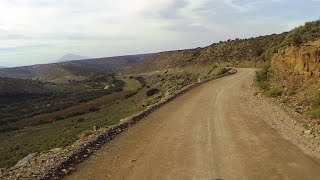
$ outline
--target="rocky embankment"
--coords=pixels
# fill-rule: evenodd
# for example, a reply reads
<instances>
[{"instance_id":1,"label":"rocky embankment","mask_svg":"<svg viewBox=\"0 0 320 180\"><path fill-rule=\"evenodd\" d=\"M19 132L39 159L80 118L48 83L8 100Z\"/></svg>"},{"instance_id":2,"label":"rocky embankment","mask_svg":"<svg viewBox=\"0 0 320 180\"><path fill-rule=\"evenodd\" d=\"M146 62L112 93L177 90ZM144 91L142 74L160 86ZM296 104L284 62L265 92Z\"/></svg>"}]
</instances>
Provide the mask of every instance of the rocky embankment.
<instances>
[{"instance_id":1,"label":"rocky embankment","mask_svg":"<svg viewBox=\"0 0 320 180\"><path fill-rule=\"evenodd\" d=\"M253 97L246 100L253 106L260 106L265 107L265 112L255 112L259 115L264 113L269 114L268 123L275 128L288 139L313 156L320 157L320 120L311 116L310 115L312 101L320 89L319 76L320 78L320 41L316 41L303 44L299 46L290 46L280 49L278 53L274 55L271 61L271 65L268 76L268 81L270 82L271 86L281 90L282 95L276 98L268 98L264 96L264 94L255 88L251 90L257 92L250 92L246 97Z\"/></svg>"},{"instance_id":2,"label":"rocky embankment","mask_svg":"<svg viewBox=\"0 0 320 180\"><path fill-rule=\"evenodd\" d=\"M294 109L281 102L281 99L271 98L266 97L259 89L252 85L252 89L244 92L242 96L247 104L255 114L259 117L269 117L263 119L272 127L278 131L281 135L298 146L306 153L313 157L320 158L320 126L316 126L311 122L309 117L298 112ZM256 111L262 109L264 111Z\"/></svg>"},{"instance_id":3,"label":"rocky embankment","mask_svg":"<svg viewBox=\"0 0 320 180\"><path fill-rule=\"evenodd\" d=\"M307 43L302 45L298 47L287 47L280 50L273 58L271 62L271 71L270 75L269 80L273 86L275 86L283 91L282 102L286 104L291 107L295 108L298 112L306 114L310 111L310 103L315 95L320 89L319 76L320 78L320 41L314 41L316 42Z\"/></svg>"},{"instance_id":4,"label":"rocky embankment","mask_svg":"<svg viewBox=\"0 0 320 180\"><path fill-rule=\"evenodd\" d=\"M133 125L155 110L176 97L197 86L208 81L228 75L236 73L235 69L224 74L213 77L188 85L173 93L161 98L161 100L154 104L149 106L143 111L139 113L121 120L121 123L112 127L97 129L93 126L93 130L83 132L80 139L70 146L63 148L56 148L47 152L35 153L29 155L23 159L15 166L9 169L2 169L0 173L0 179L60 179L73 171L76 164L80 163L86 159L104 144L129 127Z\"/></svg>"}]
</instances>

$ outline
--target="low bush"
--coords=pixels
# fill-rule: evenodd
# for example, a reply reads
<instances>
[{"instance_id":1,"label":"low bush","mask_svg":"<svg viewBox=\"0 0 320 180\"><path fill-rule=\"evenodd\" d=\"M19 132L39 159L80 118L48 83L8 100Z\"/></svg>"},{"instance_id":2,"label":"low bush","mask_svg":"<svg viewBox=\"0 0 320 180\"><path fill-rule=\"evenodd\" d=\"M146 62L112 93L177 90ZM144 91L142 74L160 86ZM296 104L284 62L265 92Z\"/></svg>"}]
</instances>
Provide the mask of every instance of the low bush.
<instances>
[{"instance_id":1,"label":"low bush","mask_svg":"<svg viewBox=\"0 0 320 180\"><path fill-rule=\"evenodd\" d=\"M39 121L34 122L30 125L35 126L49 123L49 122L43 120L39 120Z\"/></svg>"},{"instance_id":2,"label":"low bush","mask_svg":"<svg viewBox=\"0 0 320 180\"><path fill-rule=\"evenodd\" d=\"M270 63L266 63L262 68L262 69L256 72L256 81L268 81L268 75L270 71L270 65L271 67Z\"/></svg>"},{"instance_id":3,"label":"low bush","mask_svg":"<svg viewBox=\"0 0 320 180\"><path fill-rule=\"evenodd\" d=\"M320 92L318 92L313 98L312 102L311 100L311 105L313 109L315 109L320 108Z\"/></svg>"},{"instance_id":4,"label":"low bush","mask_svg":"<svg viewBox=\"0 0 320 180\"><path fill-rule=\"evenodd\" d=\"M76 121L79 122L83 122L85 119L84 118L80 118Z\"/></svg>"},{"instance_id":5,"label":"low bush","mask_svg":"<svg viewBox=\"0 0 320 180\"><path fill-rule=\"evenodd\" d=\"M67 115L67 118L72 117L79 116L87 113L83 111L81 112L77 112L70 114Z\"/></svg>"},{"instance_id":6,"label":"low bush","mask_svg":"<svg viewBox=\"0 0 320 180\"><path fill-rule=\"evenodd\" d=\"M265 90L265 91L270 90L270 86L269 82L265 81L258 81L257 84L260 89Z\"/></svg>"},{"instance_id":7,"label":"low bush","mask_svg":"<svg viewBox=\"0 0 320 180\"><path fill-rule=\"evenodd\" d=\"M125 98L127 99L137 94L139 92L137 91L126 95Z\"/></svg>"},{"instance_id":8,"label":"low bush","mask_svg":"<svg viewBox=\"0 0 320 180\"><path fill-rule=\"evenodd\" d=\"M148 96L149 97L154 95L158 93L160 91L158 89L154 88L151 89L146 92L147 97Z\"/></svg>"},{"instance_id":9,"label":"low bush","mask_svg":"<svg viewBox=\"0 0 320 180\"><path fill-rule=\"evenodd\" d=\"M320 118L320 92L316 93L316 94L311 101L311 106L312 110L310 112L311 117L314 118Z\"/></svg>"},{"instance_id":10,"label":"low bush","mask_svg":"<svg viewBox=\"0 0 320 180\"><path fill-rule=\"evenodd\" d=\"M218 73L218 75L222 75L230 71L230 68L221 68Z\"/></svg>"},{"instance_id":11,"label":"low bush","mask_svg":"<svg viewBox=\"0 0 320 180\"><path fill-rule=\"evenodd\" d=\"M53 119L56 121L59 121L65 119L65 117L61 116L57 116Z\"/></svg>"},{"instance_id":12,"label":"low bush","mask_svg":"<svg viewBox=\"0 0 320 180\"><path fill-rule=\"evenodd\" d=\"M91 112L95 112L101 110L99 108L93 107L88 110Z\"/></svg>"},{"instance_id":13,"label":"low bush","mask_svg":"<svg viewBox=\"0 0 320 180\"><path fill-rule=\"evenodd\" d=\"M139 81L141 85L141 87L145 87L146 86L146 82L144 78L142 77L136 77L135 79Z\"/></svg>"},{"instance_id":14,"label":"low bush","mask_svg":"<svg viewBox=\"0 0 320 180\"><path fill-rule=\"evenodd\" d=\"M270 64L268 63L264 65L261 70L257 71L256 73L256 77L255 77L257 84L257 86L261 89L265 91L270 90L270 83L268 81L268 75L270 71Z\"/></svg>"},{"instance_id":15,"label":"low bush","mask_svg":"<svg viewBox=\"0 0 320 180\"><path fill-rule=\"evenodd\" d=\"M282 91L280 89L276 88L274 88L270 89L267 93L267 96L272 97L278 97L282 95Z\"/></svg>"},{"instance_id":16,"label":"low bush","mask_svg":"<svg viewBox=\"0 0 320 180\"><path fill-rule=\"evenodd\" d=\"M289 90L288 90L287 94L288 96L292 96L296 94L296 91L291 89Z\"/></svg>"},{"instance_id":17,"label":"low bush","mask_svg":"<svg viewBox=\"0 0 320 180\"><path fill-rule=\"evenodd\" d=\"M9 132L19 130L19 128L13 127L6 127L2 129L1 128L0 133L2 133Z\"/></svg>"},{"instance_id":18,"label":"low bush","mask_svg":"<svg viewBox=\"0 0 320 180\"><path fill-rule=\"evenodd\" d=\"M317 108L315 109L310 112L311 117L314 118L320 118L320 108Z\"/></svg>"}]
</instances>

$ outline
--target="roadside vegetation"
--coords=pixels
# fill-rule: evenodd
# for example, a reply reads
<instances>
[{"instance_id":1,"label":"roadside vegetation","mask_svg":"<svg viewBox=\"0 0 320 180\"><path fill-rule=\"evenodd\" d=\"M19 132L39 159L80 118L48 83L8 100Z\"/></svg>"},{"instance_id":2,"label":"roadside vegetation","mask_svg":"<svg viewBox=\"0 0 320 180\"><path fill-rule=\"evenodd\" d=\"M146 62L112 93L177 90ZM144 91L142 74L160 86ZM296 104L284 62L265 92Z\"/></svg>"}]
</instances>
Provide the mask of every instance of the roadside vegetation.
<instances>
[{"instance_id":1,"label":"roadside vegetation","mask_svg":"<svg viewBox=\"0 0 320 180\"><path fill-rule=\"evenodd\" d=\"M319 39L320 37L320 20L316 20L318 21L306 22L304 26L299 26L301 27L296 28L288 33L284 33L284 38L280 38L276 39L275 45L270 48L265 49L265 51L261 54L261 58L265 61L270 61L274 54L277 53L280 48L287 46L295 46L297 47L304 43L314 41ZM258 47L256 48L260 48L262 47Z\"/></svg>"},{"instance_id":2,"label":"roadside vegetation","mask_svg":"<svg viewBox=\"0 0 320 180\"><path fill-rule=\"evenodd\" d=\"M316 20L318 21L308 22L306 22L304 26L301 26L291 31L286 37L282 45L290 45L299 46L304 43L317 40L320 36L320 20Z\"/></svg>"},{"instance_id":3,"label":"roadside vegetation","mask_svg":"<svg viewBox=\"0 0 320 180\"><path fill-rule=\"evenodd\" d=\"M138 112L145 108L146 89L141 89L141 86L138 80L134 78L130 79L128 78L120 79L113 82L124 82L125 84L121 85L121 89L125 89L124 94L135 93L131 97L112 100L112 103L105 106L97 107L92 107L85 111L74 112L74 113L67 115L58 115L54 117L52 121L42 120L36 121L30 126L23 128L14 128L7 125L7 130L4 129L0 134L0 140L1 144L0 149L0 167L9 167L15 164L19 160L29 154L35 152L47 151L57 147L64 147L71 144L78 139L81 138L82 132L88 131L92 131L94 126L98 128L101 127L107 127L118 123L121 119ZM108 95L109 97L117 96L117 93ZM87 82L91 82L96 81L92 79ZM104 80L98 80L104 83Z\"/></svg>"},{"instance_id":4,"label":"roadside vegetation","mask_svg":"<svg viewBox=\"0 0 320 180\"><path fill-rule=\"evenodd\" d=\"M256 74L256 80L258 87L262 90L266 91L270 90L270 83L268 81L268 77L270 69L270 63L268 63L264 65L261 70L257 71Z\"/></svg>"},{"instance_id":5,"label":"roadside vegetation","mask_svg":"<svg viewBox=\"0 0 320 180\"><path fill-rule=\"evenodd\" d=\"M270 97L277 97L282 95L282 91L279 89L275 87L271 87L270 83L269 82L270 64L271 63L266 63L262 68L262 69L256 72L256 83L259 88L264 91L267 96Z\"/></svg>"},{"instance_id":6,"label":"roadside vegetation","mask_svg":"<svg viewBox=\"0 0 320 180\"><path fill-rule=\"evenodd\" d=\"M232 68L223 68L225 67L219 69L218 75L222 75L229 72L231 69Z\"/></svg>"},{"instance_id":7,"label":"roadside vegetation","mask_svg":"<svg viewBox=\"0 0 320 180\"><path fill-rule=\"evenodd\" d=\"M312 101L311 102L311 109L310 114L312 118L320 118L320 92L318 92L314 97Z\"/></svg>"},{"instance_id":8,"label":"roadside vegetation","mask_svg":"<svg viewBox=\"0 0 320 180\"><path fill-rule=\"evenodd\" d=\"M0 78L0 115L0 126L4 126L21 120L42 114L55 112L78 104L84 103L115 92L121 92L126 83L121 80L117 79L112 75L108 75L106 76L93 76L84 81L74 81L67 83L56 83L44 82L29 80L6 78ZM109 88L105 88L107 85ZM13 112L15 116L12 116Z\"/></svg>"},{"instance_id":9,"label":"roadside vegetation","mask_svg":"<svg viewBox=\"0 0 320 180\"><path fill-rule=\"evenodd\" d=\"M149 97L154 95L158 93L160 91L158 89L154 88L151 89L146 92L147 97L148 96Z\"/></svg>"},{"instance_id":10,"label":"roadside vegetation","mask_svg":"<svg viewBox=\"0 0 320 180\"><path fill-rule=\"evenodd\" d=\"M81 110L71 113L65 115L60 111L54 113L50 116L54 119L49 122L40 118L45 116L39 115L39 121L36 121L31 125L24 128L16 128L8 126L9 130L0 132L0 142L2 143L0 147L0 167L12 167L17 161L31 153L38 152L47 151L54 148L62 148L71 144L89 134L95 129L102 127L109 127L118 124L122 119L145 109L146 107L159 101L161 97L165 96L166 92L175 92L189 84L196 82L198 78L198 74L188 73L184 71L171 71L170 74L167 70L165 73L154 74L150 75L134 77L118 77L117 79L125 83L121 92L117 92L108 96L112 97L123 92L123 98L119 99L115 98L112 102L104 106L93 107L85 111ZM98 81L104 82L100 77L93 77L87 82ZM208 74L214 75L218 74L217 70L208 70ZM191 67L190 69L194 71Z\"/></svg>"},{"instance_id":11,"label":"roadside vegetation","mask_svg":"<svg viewBox=\"0 0 320 180\"><path fill-rule=\"evenodd\" d=\"M259 57L265 61L265 65L256 73L256 83L259 88L264 91L267 96L272 97L277 97L282 95L283 93L281 89L274 87L270 83L269 78L272 74L270 63L272 58L274 54L278 52L279 49L288 46L293 46L298 47L305 43L313 41L320 39L320 20L311 22L307 22L304 26L301 26L287 33L284 33L284 38L280 38L276 39L275 45L270 48L263 50L258 45L255 51L255 56ZM320 117L320 111L317 106L313 105L313 109L311 113L313 117ZM289 90L285 95L292 96L296 94L296 90Z\"/></svg>"}]
</instances>

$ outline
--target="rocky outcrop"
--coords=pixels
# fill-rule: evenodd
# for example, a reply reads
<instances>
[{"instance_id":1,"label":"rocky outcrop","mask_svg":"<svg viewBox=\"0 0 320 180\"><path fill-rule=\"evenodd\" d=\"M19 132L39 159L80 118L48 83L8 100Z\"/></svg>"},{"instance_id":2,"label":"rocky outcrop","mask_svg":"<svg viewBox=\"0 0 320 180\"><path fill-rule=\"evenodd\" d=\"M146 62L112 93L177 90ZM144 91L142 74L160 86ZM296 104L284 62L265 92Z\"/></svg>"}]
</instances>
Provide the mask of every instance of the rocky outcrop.
<instances>
[{"instance_id":1,"label":"rocky outcrop","mask_svg":"<svg viewBox=\"0 0 320 180\"><path fill-rule=\"evenodd\" d=\"M300 112L307 112L311 109L308 109L313 98L320 88L319 78L320 76L320 41L316 41L314 42L307 43L297 47L291 46L280 49L278 53L274 55L271 61L271 72L269 75L269 80L272 86L281 89L284 93L284 101L288 103L295 108Z\"/></svg>"},{"instance_id":2,"label":"rocky outcrop","mask_svg":"<svg viewBox=\"0 0 320 180\"><path fill-rule=\"evenodd\" d=\"M283 49L274 57L272 61L273 69L278 70L280 69L278 68L286 67L286 70L298 75L305 75L311 77L311 76L320 77L320 41L316 41L311 43L305 44L299 47L288 47Z\"/></svg>"}]
</instances>

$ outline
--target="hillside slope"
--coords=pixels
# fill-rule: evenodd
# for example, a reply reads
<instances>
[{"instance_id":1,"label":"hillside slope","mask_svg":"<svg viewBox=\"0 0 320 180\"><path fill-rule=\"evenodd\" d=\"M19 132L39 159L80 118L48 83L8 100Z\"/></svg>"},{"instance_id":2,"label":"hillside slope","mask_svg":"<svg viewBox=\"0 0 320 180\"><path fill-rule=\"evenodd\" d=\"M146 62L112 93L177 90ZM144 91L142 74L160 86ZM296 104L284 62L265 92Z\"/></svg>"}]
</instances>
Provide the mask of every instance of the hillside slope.
<instances>
[{"instance_id":1,"label":"hillside slope","mask_svg":"<svg viewBox=\"0 0 320 180\"><path fill-rule=\"evenodd\" d=\"M279 89L285 97L285 101L288 102L298 110L296 111L308 113L311 109L312 102L320 89L319 76L320 78L320 41L315 41L313 42L306 43L297 47L295 46L287 47L280 50L272 59L270 69L268 74L269 78L268 80L270 84L272 89Z\"/></svg>"},{"instance_id":2,"label":"hillside slope","mask_svg":"<svg viewBox=\"0 0 320 180\"><path fill-rule=\"evenodd\" d=\"M163 69L182 68L192 66L199 66L216 65L229 66L248 67L261 66L276 50L272 49L272 48L280 45L286 37L287 33L283 33L281 34L276 34L247 39L241 39L229 40L225 42L215 43L207 47L183 50L163 52L158 53L153 57L145 61L143 65L136 66L134 70L136 72L142 72L153 71Z\"/></svg>"},{"instance_id":3,"label":"hillside slope","mask_svg":"<svg viewBox=\"0 0 320 180\"><path fill-rule=\"evenodd\" d=\"M145 54L143 55L138 55L124 56L103 58L95 59L83 60L68 62L49 64L36 65L3 69L0 70L0 77L18 78L27 79L39 79L45 81L60 81L77 80L81 80L90 75L94 73L97 74L102 74L115 73L122 69L129 69L133 65L137 64L143 60L152 56L152 54Z\"/></svg>"}]
</instances>

